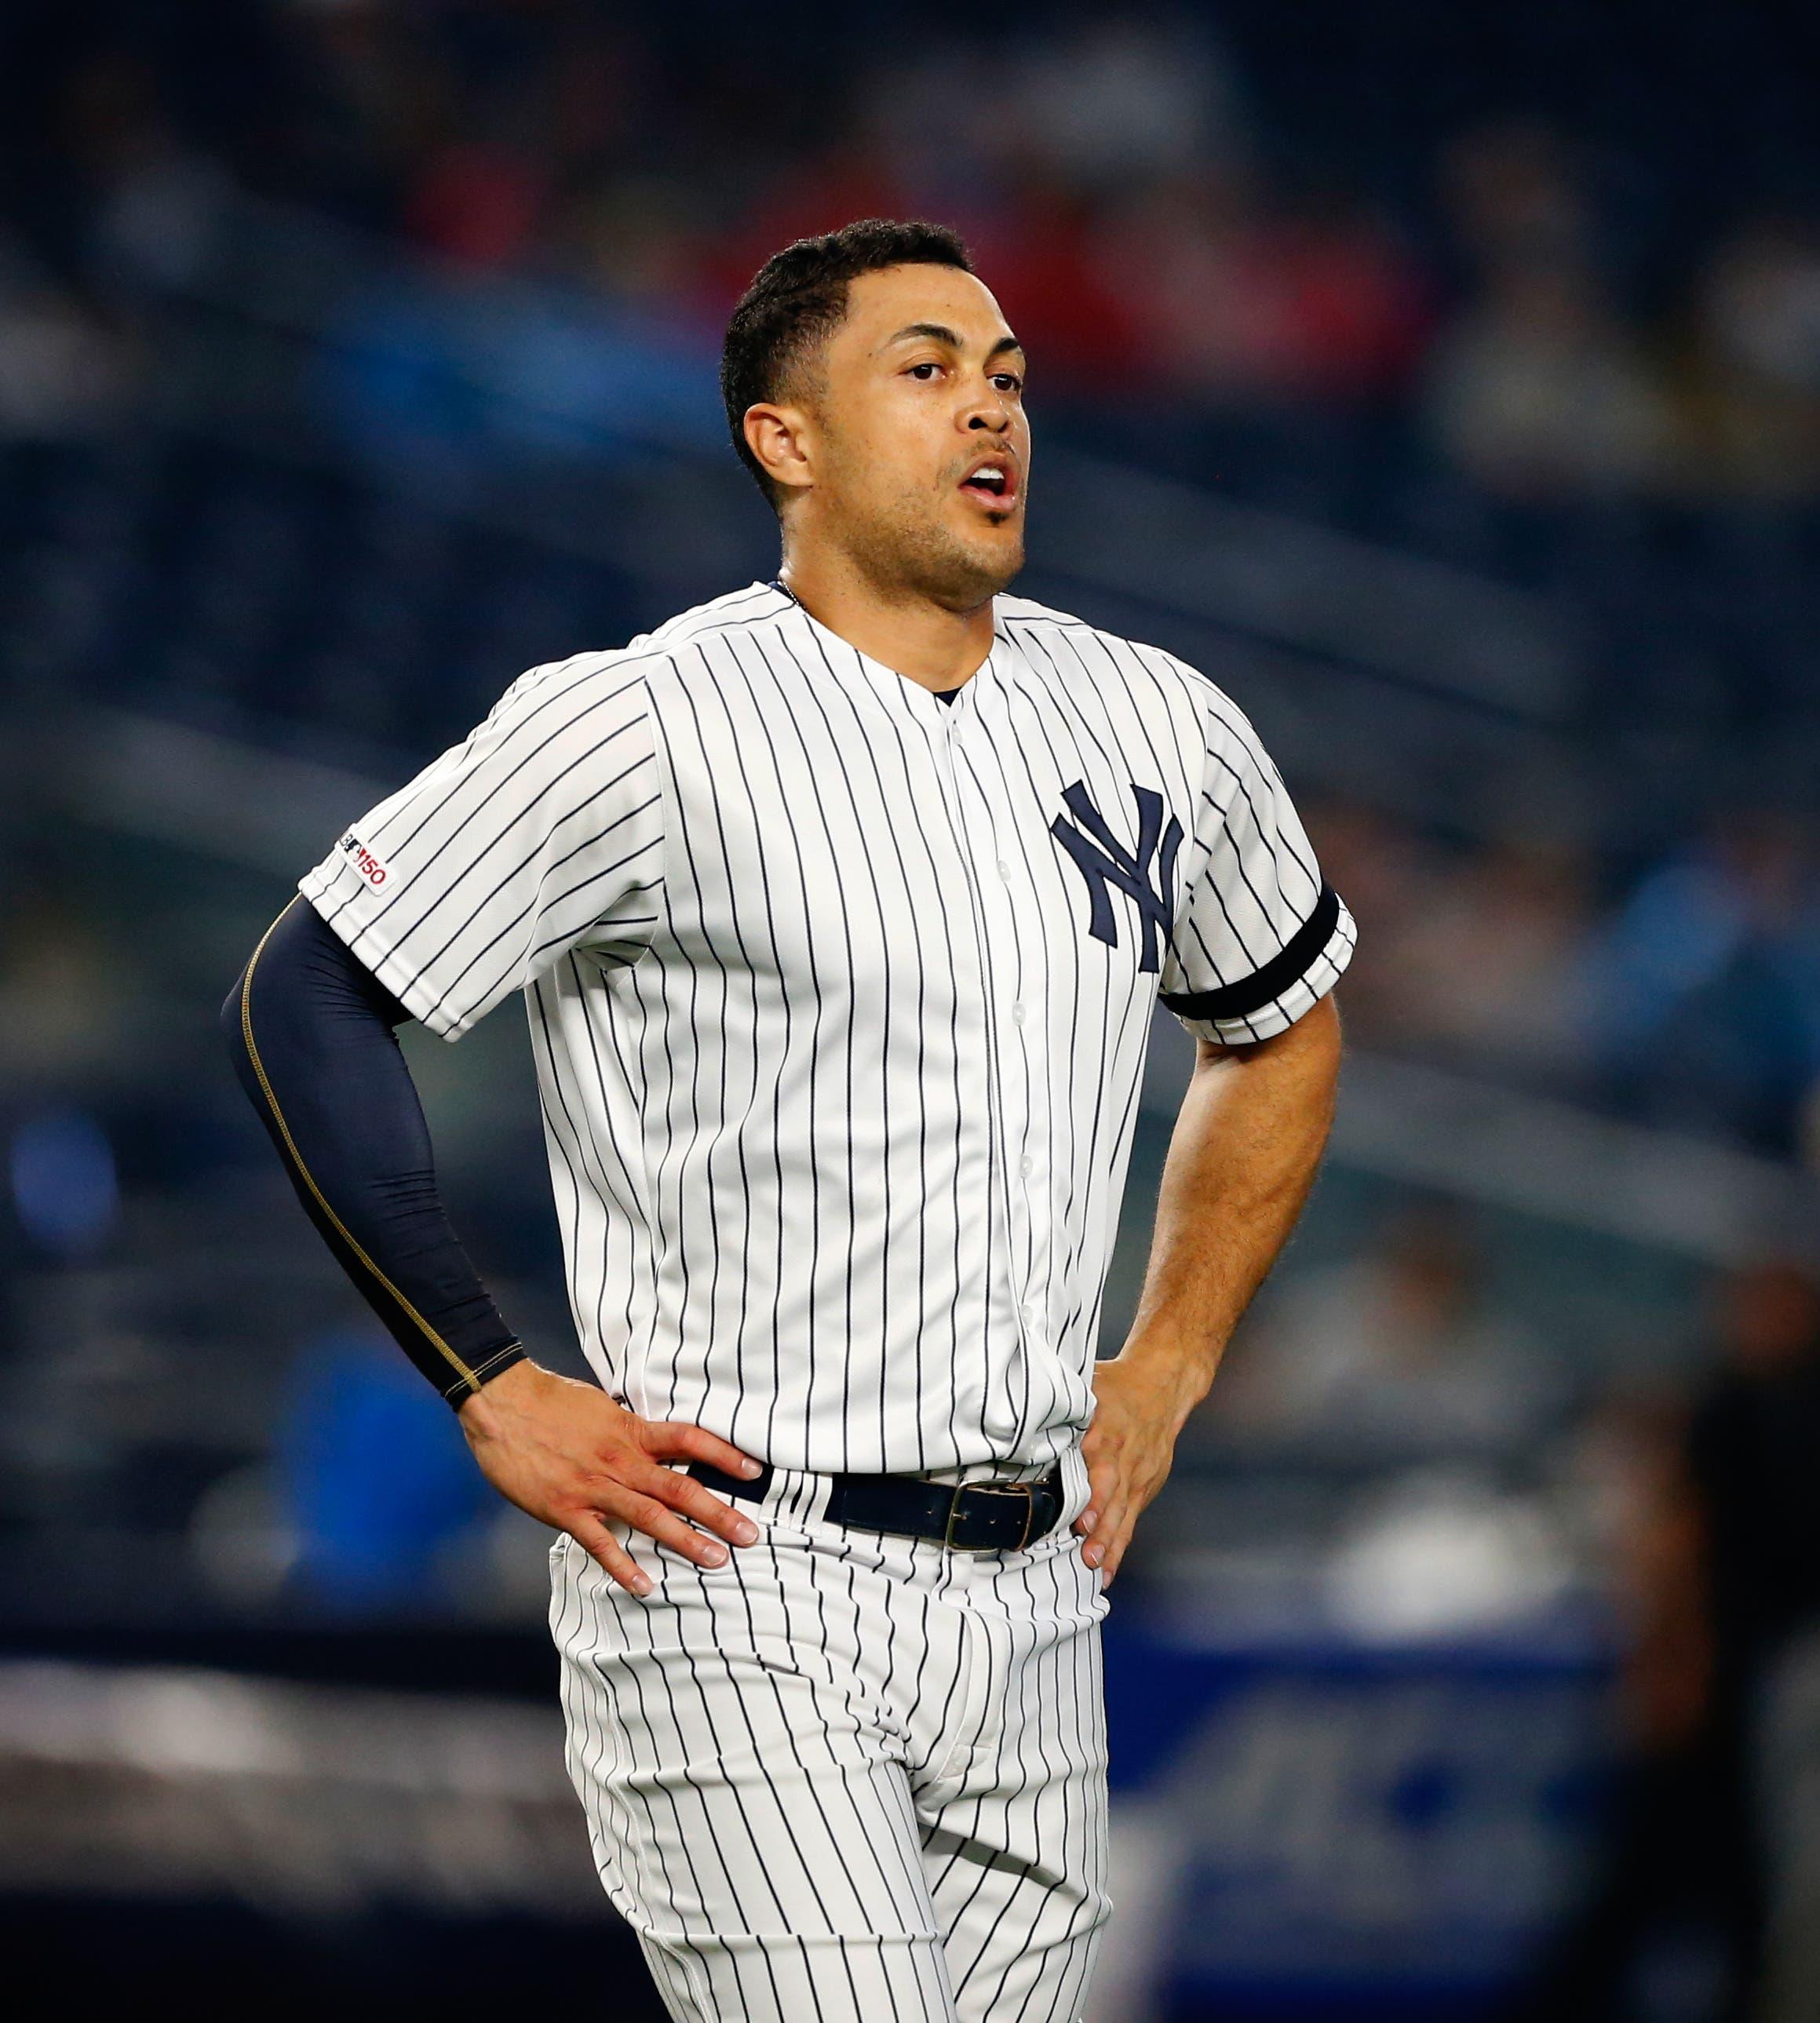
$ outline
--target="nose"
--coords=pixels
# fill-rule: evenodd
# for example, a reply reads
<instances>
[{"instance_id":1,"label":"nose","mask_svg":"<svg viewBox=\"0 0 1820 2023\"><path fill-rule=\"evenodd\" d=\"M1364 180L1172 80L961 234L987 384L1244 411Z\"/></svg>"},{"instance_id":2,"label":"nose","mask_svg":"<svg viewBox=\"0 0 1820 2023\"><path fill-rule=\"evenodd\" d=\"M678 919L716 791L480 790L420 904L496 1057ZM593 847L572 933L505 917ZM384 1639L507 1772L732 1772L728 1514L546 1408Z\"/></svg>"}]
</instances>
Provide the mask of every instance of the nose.
<instances>
[{"instance_id":1,"label":"nose","mask_svg":"<svg viewBox=\"0 0 1820 2023\"><path fill-rule=\"evenodd\" d=\"M970 430L988 430L997 434L1009 428L1012 413L1004 398L988 379L984 381L964 412L965 426Z\"/></svg>"}]
</instances>

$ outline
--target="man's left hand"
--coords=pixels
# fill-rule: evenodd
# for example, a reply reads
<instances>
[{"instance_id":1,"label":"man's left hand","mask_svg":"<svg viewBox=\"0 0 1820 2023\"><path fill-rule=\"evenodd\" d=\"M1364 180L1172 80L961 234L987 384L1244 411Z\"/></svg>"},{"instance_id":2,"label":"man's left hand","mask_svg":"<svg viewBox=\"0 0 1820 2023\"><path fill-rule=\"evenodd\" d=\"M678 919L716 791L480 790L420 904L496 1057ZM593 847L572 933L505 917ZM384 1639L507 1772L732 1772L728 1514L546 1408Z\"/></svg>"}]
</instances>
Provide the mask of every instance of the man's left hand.
<instances>
[{"instance_id":1,"label":"man's left hand","mask_svg":"<svg viewBox=\"0 0 1820 2023\"><path fill-rule=\"evenodd\" d=\"M1075 1521L1073 1529L1086 1538L1082 1556L1089 1565L1103 1568L1103 1586L1109 1586L1117 1573L1138 1518L1160 1490L1170 1472L1177 1435L1197 1393L1185 1390L1185 1371L1178 1358L1140 1359L1130 1344L1119 1359L1097 1363L1094 1374L1095 1410L1082 1444L1090 1482L1089 1505Z\"/></svg>"}]
</instances>

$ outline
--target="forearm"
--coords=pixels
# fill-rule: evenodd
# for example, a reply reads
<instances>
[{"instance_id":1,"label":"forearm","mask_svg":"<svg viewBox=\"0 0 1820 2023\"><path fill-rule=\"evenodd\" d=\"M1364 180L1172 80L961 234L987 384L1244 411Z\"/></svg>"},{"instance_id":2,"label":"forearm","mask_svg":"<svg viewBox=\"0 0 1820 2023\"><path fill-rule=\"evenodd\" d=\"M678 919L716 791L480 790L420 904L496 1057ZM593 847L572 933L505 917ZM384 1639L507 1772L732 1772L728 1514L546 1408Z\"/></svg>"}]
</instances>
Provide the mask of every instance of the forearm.
<instances>
[{"instance_id":1,"label":"forearm","mask_svg":"<svg viewBox=\"0 0 1820 2023\"><path fill-rule=\"evenodd\" d=\"M1330 997L1282 1034L1252 1047L1224 1052L1204 1046L1174 1127L1159 1190L1152 1251L1136 1318L1120 1360L1144 1374L1181 1421L1207 1392L1232 1332L1288 1238L1305 1200L1331 1123L1340 1051L1338 1019Z\"/></svg>"},{"instance_id":2,"label":"forearm","mask_svg":"<svg viewBox=\"0 0 1820 2023\"><path fill-rule=\"evenodd\" d=\"M427 1127L394 1029L407 1015L301 898L269 931L222 1008L222 1028L240 1079L286 1166L302 1206L358 1290L422 1372L453 1405L524 1355L450 1225L437 1187Z\"/></svg>"}]
</instances>

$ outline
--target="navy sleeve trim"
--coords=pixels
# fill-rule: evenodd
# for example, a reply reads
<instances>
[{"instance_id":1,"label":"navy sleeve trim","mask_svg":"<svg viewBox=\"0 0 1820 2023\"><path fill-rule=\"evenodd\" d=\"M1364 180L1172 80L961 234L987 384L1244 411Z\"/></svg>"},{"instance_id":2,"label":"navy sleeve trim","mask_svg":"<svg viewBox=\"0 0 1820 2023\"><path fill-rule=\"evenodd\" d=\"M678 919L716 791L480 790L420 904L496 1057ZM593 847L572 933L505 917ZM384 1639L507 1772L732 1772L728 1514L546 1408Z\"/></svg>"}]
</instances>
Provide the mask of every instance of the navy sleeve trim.
<instances>
[{"instance_id":1,"label":"navy sleeve trim","mask_svg":"<svg viewBox=\"0 0 1820 2023\"><path fill-rule=\"evenodd\" d=\"M1280 952L1249 977L1207 992L1162 993L1161 1003L1179 1017L1217 1022L1250 1017L1302 979L1329 942L1339 921L1340 902L1337 892L1324 883L1310 915Z\"/></svg>"}]
</instances>

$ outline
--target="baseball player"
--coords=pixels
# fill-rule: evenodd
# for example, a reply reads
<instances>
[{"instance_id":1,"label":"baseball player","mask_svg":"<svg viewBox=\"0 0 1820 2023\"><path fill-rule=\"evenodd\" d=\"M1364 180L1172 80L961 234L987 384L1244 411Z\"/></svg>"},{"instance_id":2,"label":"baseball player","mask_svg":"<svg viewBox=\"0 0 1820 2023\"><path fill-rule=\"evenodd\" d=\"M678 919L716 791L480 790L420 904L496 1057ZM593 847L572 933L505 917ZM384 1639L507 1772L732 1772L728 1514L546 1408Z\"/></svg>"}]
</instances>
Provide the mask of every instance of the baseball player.
<instances>
[{"instance_id":1,"label":"baseball player","mask_svg":"<svg viewBox=\"0 0 1820 2023\"><path fill-rule=\"evenodd\" d=\"M760 271L730 322L722 376L734 445L780 519L782 569L633 640L525 674L471 736L346 831L256 949L224 1012L238 1067L313 1219L378 1313L452 1406L487 1478L558 1534L550 1558L570 1766L605 1888L637 1933L671 2014L687 2019L1063 2019L1078 2015L1108 1900L1099 1628L1109 1584L1233 1326L1295 1221L1328 1127L1339 1046L1331 997L1353 932L1250 724L1214 685L1168 655L1004 593L1020 567L1031 463L1022 348L951 232L873 219L786 248ZM446 1221L396 1028L409 1018L454 1041L511 992L527 1003L575 1324L599 1388L540 1369L503 1320ZM1097 1326L1157 997L1196 1036L1199 1057L1166 1159L1144 1297L1120 1355L1095 1366Z\"/></svg>"}]
</instances>

